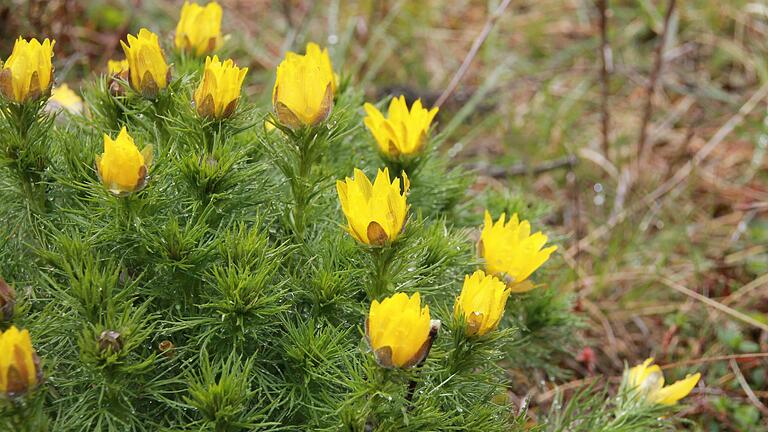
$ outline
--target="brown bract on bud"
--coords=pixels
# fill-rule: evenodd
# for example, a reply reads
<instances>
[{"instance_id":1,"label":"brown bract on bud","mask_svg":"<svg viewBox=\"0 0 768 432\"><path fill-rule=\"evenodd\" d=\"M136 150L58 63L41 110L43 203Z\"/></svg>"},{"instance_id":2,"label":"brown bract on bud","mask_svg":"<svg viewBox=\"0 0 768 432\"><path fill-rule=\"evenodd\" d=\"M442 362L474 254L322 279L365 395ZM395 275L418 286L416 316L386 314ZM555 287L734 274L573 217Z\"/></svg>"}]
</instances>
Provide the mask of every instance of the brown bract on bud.
<instances>
[{"instance_id":1,"label":"brown bract on bud","mask_svg":"<svg viewBox=\"0 0 768 432\"><path fill-rule=\"evenodd\" d=\"M6 283L4 279L0 278L0 321L10 321L13 316L16 303L16 294L14 288Z\"/></svg>"},{"instance_id":2,"label":"brown bract on bud","mask_svg":"<svg viewBox=\"0 0 768 432\"><path fill-rule=\"evenodd\" d=\"M103 352L109 350L113 353L117 353L122 349L123 345L123 340L121 335L119 332L112 330L104 330L100 335L98 339L99 350Z\"/></svg>"}]
</instances>

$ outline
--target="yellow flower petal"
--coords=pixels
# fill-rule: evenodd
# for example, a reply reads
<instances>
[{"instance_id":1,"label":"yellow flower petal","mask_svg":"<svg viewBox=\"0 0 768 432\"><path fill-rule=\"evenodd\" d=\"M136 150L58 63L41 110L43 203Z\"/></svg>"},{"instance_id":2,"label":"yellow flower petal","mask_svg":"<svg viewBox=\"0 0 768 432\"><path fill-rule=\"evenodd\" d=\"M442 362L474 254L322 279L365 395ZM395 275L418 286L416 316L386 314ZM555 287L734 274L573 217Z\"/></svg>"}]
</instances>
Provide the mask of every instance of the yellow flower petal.
<instances>
[{"instance_id":1,"label":"yellow flower petal","mask_svg":"<svg viewBox=\"0 0 768 432\"><path fill-rule=\"evenodd\" d=\"M397 293L381 302L373 301L370 308L368 319L368 338L372 349L376 352L382 350L391 354L391 362L393 366L400 367L417 363L420 359L416 359L429 337L431 325L430 315L428 306L421 307L420 296L418 292L409 298L406 293Z\"/></svg>"},{"instance_id":2,"label":"yellow flower petal","mask_svg":"<svg viewBox=\"0 0 768 432\"><path fill-rule=\"evenodd\" d=\"M307 55L300 55L289 51L277 69L277 76L273 92L273 104L277 118L283 124L294 129L299 127L317 125L326 119L331 112L335 87L335 80L329 57L326 50L321 51L317 45L310 43L307 47Z\"/></svg>"},{"instance_id":3,"label":"yellow flower petal","mask_svg":"<svg viewBox=\"0 0 768 432\"><path fill-rule=\"evenodd\" d=\"M113 194L123 194L133 192L141 188L145 180L151 157L151 145L146 149L144 154L138 150L133 139L128 133L124 126L115 141L108 135L104 134L104 153L97 160L97 168L102 182Z\"/></svg>"},{"instance_id":4,"label":"yellow flower petal","mask_svg":"<svg viewBox=\"0 0 768 432\"><path fill-rule=\"evenodd\" d=\"M497 328L505 309L506 303L511 291L504 282L491 275L487 275L481 270L477 270L474 274L465 276L462 292L456 300L454 307L454 315L458 317L463 315L467 323L466 331L468 335L476 334L481 336Z\"/></svg>"},{"instance_id":5,"label":"yellow flower petal","mask_svg":"<svg viewBox=\"0 0 768 432\"><path fill-rule=\"evenodd\" d=\"M366 103L364 109L367 115L364 119L364 123L375 139L381 153L391 158L395 158L401 155L408 156L420 154L424 147L431 123L438 111L438 107L431 110L423 108L420 100L416 100L409 111L404 96L400 96L392 99L389 106L387 119L374 105Z\"/></svg>"},{"instance_id":6,"label":"yellow flower petal","mask_svg":"<svg viewBox=\"0 0 768 432\"><path fill-rule=\"evenodd\" d=\"M236 67L231 59L222 63L216 55L212 58L207 56L204 71L203 78L194 94L195 105L198 112L202 117L225 118L233 113L239 99L242 85L248 69Z\"/></svg>"},{"instance_id":7,"label":"yellow flower petal","mask_svg":"<svg viewBox=\"0 0 768 432\"><path fill-rule=\"evenodd\" d=\"M132 88L146 97L154 98L159 90L166 88L168 83L169 68L166 62L164 54L159 44L157 35L142 27L137 36L127 35L127 42L120 41L129 65L129 80Z\"/></svg>"},{"instance_id":8,"label":"yellow flower petal","mask_svg":"<svg viewBox=\"0 0 768 432\"><path fill-rule=\"evenodd\" d=\"M38 381L38 372L35 359L36 354L32 346L28 330L19 331L15 326L11 326L7 331L0 333L0 393L12 395L23 393L37 385Z\"/></svg>"}]
</instances>

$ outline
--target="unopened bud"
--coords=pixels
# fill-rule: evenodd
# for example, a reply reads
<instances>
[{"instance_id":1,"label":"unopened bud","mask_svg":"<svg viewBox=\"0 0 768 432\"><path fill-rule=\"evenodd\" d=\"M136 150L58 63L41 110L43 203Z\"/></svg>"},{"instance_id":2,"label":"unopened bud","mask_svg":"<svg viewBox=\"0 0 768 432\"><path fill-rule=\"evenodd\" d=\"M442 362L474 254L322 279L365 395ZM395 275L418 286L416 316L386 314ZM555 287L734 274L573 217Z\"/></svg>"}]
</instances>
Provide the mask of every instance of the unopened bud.
<instances>
[{"instance_id":1,"label":"unopened bud","mask_svg":"<svg viewBox=\"0 0 768 432\"><path fill-rule=\"evenodd\" d=\"M105 330L99 335L98 343L100 351L105 352L110 349L114 353L119 352L123 346L123 342L121 334L119 332L112 330Z\"/></svg>"},{"instance_id":2,"label":"unopened bud","mask_svg":"<svg viewBox=\"0 0 768 432\"><path fill-rule=\"evenodd\" d=\"M161 353L165 358L170 359L174 357L175 353L175 345L169 340L164 340L158 344L158 348Z\"/></svg>"}]
</instances>

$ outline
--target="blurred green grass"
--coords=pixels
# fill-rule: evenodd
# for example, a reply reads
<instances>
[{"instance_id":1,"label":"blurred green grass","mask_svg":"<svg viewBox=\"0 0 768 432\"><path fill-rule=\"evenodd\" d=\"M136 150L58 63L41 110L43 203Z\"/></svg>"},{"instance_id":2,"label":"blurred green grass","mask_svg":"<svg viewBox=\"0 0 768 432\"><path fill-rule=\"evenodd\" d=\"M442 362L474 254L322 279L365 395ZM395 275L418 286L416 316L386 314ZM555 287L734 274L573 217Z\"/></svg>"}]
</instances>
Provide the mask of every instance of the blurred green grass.
<instances>
[{"instance_id":1,"label":"blurred green grass","mask_svg":"<svg viewBox=\"0 0 768 432\"><path fill-rule=\"evenodd\" d=\"M768 140L765 103L761 102L676 189L629 214L585 247L576 247L576 241L602 228L617 214L639 202L679 171L768 79L768 5L748 0L680 2L672 18L650 126L652 152L629 191L622 179L636 149L648 79L663 26L666 1L609 1L608 31L613 63L609 81L610 149L606 156L601 151L600 38L597 7L587 0L514 1L490 33L456 92L441 109L438 128L445 134L442 149L454 156L455 162L476 168L481 176L477 187L512 188L528 201L551 209L546 230L557 233L562 252L545 279L580 296L579 310L591 324L580 337L598 354L595 365L585 365L576 352L565 365L578 381L596 374L619 376L625 361L632 365L651 355L663 364L686 365L669 372L673 380L695 367L706 377L690 402L691 430L714 431L764 430L768 417L768 359L747 355L768 352L768 333L669 287L669 280L768 324L768 283L752 282L768 273L768 187L765 156ZM456 71L497 1L234 1L223 1L228 38L223 53L250 68L247 92L251 100L268 104L275 67L286 49L300 49L310 39L329 46L335 66L375 100L400 92L433 103ZM56 37L57 82L74 84L104 71L107 59L121 57L119 40L143 25L161 33L168 50L181 1L4 0L0 5L0 56L6 57L16 36ZM511 167L526 169L573 154L579 163L535 174L509 175ZM509 390L520 399L532 389L542 393L549 389L532 378ZM740 372L746 378L746 387L736 378ZM738 364L726 359L741 354Z\"/></svg>"}]
</instances>

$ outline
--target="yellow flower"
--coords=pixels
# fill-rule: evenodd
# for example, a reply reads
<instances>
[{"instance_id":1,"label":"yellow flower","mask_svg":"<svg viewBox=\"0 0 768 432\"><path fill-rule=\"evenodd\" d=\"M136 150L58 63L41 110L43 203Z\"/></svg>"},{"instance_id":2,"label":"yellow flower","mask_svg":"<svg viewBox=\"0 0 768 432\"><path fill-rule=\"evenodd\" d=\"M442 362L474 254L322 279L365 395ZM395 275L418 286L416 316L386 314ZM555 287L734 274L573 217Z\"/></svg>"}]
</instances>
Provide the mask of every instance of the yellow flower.
<instances>
[{"instance_id":1,"label":"yellow flower","mask_svg":"<svg viewBox=\"0 0 768 432\"><path fill-rule=\"evenodd\" d=\"M128 60L125 59L121 60L108 60L108 76L120 76L127 75L129 69L129 65Z\"/></svg>"},{"instance_id":2,"label":"yellow flower","mask_svg":"<svg viewBox=\"0 0 768 432\"><path fill-rule=\"evenodd\" d=\"M182 9L180 18L176 28L175 41L175 45L177 49L193 52L197 57L215 50L221 45L222 37L221 32L222 10L221 6L215 2L208 3L205 7L185 1Z\"/></svg>"},{"instance_id":3,"label":"yellow flower","mask_svg":"<svg viewBox=\"0 0 768 432\"><path fill-rule=\"evenodd\" d=\"M151 99L155 98L160 90L166 88L170 79L170 70L166 62L164 54L159 44L157 35L143 28L139 32L137 37L129 34L127 37L128 43L120 41L129 65L129 79L131 87L144 96Z\"/></svg>"},{"instance_id":4,"label":"yellow flower","mask_svg":"<svg viewBox=\"0 0 768 432\"><path fill-rule=\"evenodd\" d=\"M45 38L42 44L34 38L29 41L19 37L15 43L12 53L2 67L0 74L0 93L9 100L18 103L22 103L28 100L33 100L49 94L53 81L53 69L52 62L54 41Z\"/></svg>"},{"instance_id":5,"label":"yellow flower","mask_svg":"<svg viewBox=\"0 0 768 432\"><path fill-rule=\"evenodd\" d=\"M652 365L654 358L649 358L643 363L632 368L627 373L626 383L630 389L635 389L643 394L645 400L654 403L666 405L673 405L689 394L698 382L701 375L700 373L693 374L668 386L664 386L665 382L664 376L662 370L658 365Z\"/></svg>"},{"instance_id":6,"label":"yellow flower","mask_svg":"<svg viewBox=\"0 0 768 432\"><path fill-rule=\"evenodd\" d=\"M416 100L409 111L404 96L400 96L392 99L389 106L387 119L373 104L367 103L363 106L368 116L364 118L364 123L375 139L382 153L391 158L416 155L422 152L426 142L427 136L432 121L438 111L438 107L430 110L423 108L420 100Z\"/></svg>"},{"instance_id":7,"label":"yellow flower","mask_svg":"<svg viewBox=\"0 0 768 432\"><path fill-rule=\"evenodd\" d=\"M386 298L381 302L373 301L366 322L366 337L379 365L388 368L394 367L407 368L417 365L428 355L433 340L439 329L439 320L431 320L428 306L421 307L420 294L416 293L409 298L407 294L401 292Z\"/></svg>"},{"instance_id":8,"label":"yellow flower","mask_svg":"<svg viewBox=\"0 0 768 432\"><path fill-rule=\"evenodd\" d=\"M383 245L393 242L404 229L408 208L406 201L406 195L409 188L409 181L407 175L403 172L403 181L404 185L401 194L400 181L396 178L391 183L387 167L383 170L378 170L377 176L373 184L360 169L354 169L354 179L347 177L344 181L338 180L336 184L341 205L348 222L348 230L355 239L363 243L371 245Z\"/></svg>"},{"instance_id":9,"label":"yellow flower","mask_svg":"<svg viewBox=\"0 0 768 432\"><path fill-rule=\"evenodd\" d=\"M326 49L321 52L317 45L309 43L307 47L307 55L300 55L289 51L277 69L277 76L273 92L273 105L278 120L284 125L294 129L304 126L315 126L326 120L332 110L335 85L335 79Z\"/></svg>"},{"instance_id":10,"label":"yellow flower","mask_svg":"<svg viewBox=\"0 0 768 432\"><path fill-rule=\"evenodd\" d=\"M37 386L42 378L42 372L39 365L39 359L32 346L28 330L19 331L15 326L11 326L7 331L0 333L0 393L9 396L19 395Z\"/></svg>"},{"instance_id":11,"label":"yellow flower","mask_svg":"<svg viewBox=\"0 0 768 432\"><path fill-rule=\"evenodd\" d=\"M467 336L477 335L481 336L497 328L503 315L507 300L511 292L504 282L491 275L486 275L482 270L478 270L470 276L466 274L461 294L456 300L454 307L454 316L458 318L463 315L467 323L466 332Z\"/></svg>"},{"instance_id":12,"label":"yellow flower","mask_svg":"<svg viewBox=\"0 0 768 432\"><path fill-rule=\"evenodd\" d=\"M219 61L218 56L207 57L206 60L203 78L194 94L194 99L198 114L203 117L225 118L230 116L234 111L237 105L243 81L248 69L236 67L232 60L227 60L223 63Z\"/></svg>"},{"instance_id":13,"label":"yellow flower","mask_svg":"<svg viewBox=\"0 0 768 432\"><path fill-rule=\"evenodd\" d=\"M484 225L478 247L479 254L485 261L486 271L490 274L496 275L507 282L513 292L527 292L535 286L526 279L542 265L557 248L553 246L542 249L548 238L541 231L531 235L531 227L528 221L519 221L516 213L509 221L505 223L506 216L503 212L498 221L494 224L490 213L486 210Z\"/></svg>"},{"instance_id":14,"label":"yellow flower","mask_svg":"<svg viewBox=\"0 0 768 432\"><path fill-rule=\"evenodd\" d=\"M122 195L140 190L145 186L147 171L152 159L152 146L148 145L140 152L124 126L115 140L108 135L104 134L104 153L96 158L96 164L99 176L102 182L113 194Z\"/></svg>"},{"instance_id":15,"label":"yellow flower","mask_svg":"<svg viewBox=\"0 0 768 432\"><path fill-rule=\"evenodd\" d=\"M75 93L67 84L63 84L54 88L53 88L51 96L47 104L48 108L53 111L60 109L68 110L68 112L77 114L82 113L84 107L82 98Z\"/></svg>"}]
</instances>

